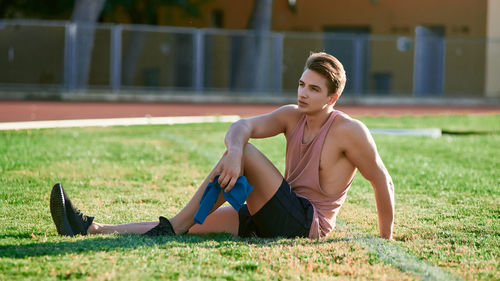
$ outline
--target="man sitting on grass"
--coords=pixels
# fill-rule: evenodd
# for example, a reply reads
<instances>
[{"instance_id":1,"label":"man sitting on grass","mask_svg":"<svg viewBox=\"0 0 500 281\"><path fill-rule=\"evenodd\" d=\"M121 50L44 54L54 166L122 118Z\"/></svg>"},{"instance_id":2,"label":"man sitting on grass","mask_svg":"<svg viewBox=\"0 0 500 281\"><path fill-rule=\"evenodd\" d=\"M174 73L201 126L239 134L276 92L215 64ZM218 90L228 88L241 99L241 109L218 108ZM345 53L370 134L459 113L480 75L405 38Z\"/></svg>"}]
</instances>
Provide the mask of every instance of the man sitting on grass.
<instances>
[{"instance_id":1,"label":"man sitting on grass","mask_svg":"<svg viewBox=\"0 0 500 281\"><path fill-rule=\"evenodd\" d=\"M231 125L225 136L225 143L227 150L188 203L177 215L169 219L160 216L159 222L143 222L119 225L108 225L97 223L74 207L60 184L53 186L50 203L52 216L60 235L130 233L152 236L165 235L217 233L225 232L244 237L301 237L318 238L327 236L334 228L336 215L344 201L357 169L373 185L379 220L380 237L391 239L394 213L394 189L392 180L378 153L373 139L364 124L333 108L345 87L346 77L342 64L334 57L325 53L312 53L308 59L298 85L298 104L283 106L267 114L237 121ZM265 138L275 136L283 133L287 139L285 176L254 146L248 142L250 138ZM253 188L246 200L246 204L237 211L231 207L220 207L225 201L224 192L230 192L241 175L244 175ZM194 218L207 185L218 176L217 182L223 189L216 197L216 202L203 224L196 224Z\"/></svg>"}]
</instances>

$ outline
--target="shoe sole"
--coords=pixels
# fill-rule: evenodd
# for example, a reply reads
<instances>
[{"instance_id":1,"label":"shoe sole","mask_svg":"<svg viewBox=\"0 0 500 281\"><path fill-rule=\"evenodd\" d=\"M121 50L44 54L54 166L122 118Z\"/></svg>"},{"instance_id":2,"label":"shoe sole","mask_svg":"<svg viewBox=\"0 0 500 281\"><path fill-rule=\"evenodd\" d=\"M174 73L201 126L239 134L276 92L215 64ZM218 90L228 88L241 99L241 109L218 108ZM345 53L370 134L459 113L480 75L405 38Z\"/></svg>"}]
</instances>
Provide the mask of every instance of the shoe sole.
<instances>
[{"instance_id":1,"label":"shoe sole","mask_svg":"<svg viewBox=\"0 0 500 281\"><path fill-rule=\"evenodd\" d=\"M52 188L50 200L50 210L52 218L56 226L57 231L59 235L66 236L75 236L72 230L68 219L66 214L66 210L64 192L61 184L58 183Z\"/></svg>"}]
</instances>

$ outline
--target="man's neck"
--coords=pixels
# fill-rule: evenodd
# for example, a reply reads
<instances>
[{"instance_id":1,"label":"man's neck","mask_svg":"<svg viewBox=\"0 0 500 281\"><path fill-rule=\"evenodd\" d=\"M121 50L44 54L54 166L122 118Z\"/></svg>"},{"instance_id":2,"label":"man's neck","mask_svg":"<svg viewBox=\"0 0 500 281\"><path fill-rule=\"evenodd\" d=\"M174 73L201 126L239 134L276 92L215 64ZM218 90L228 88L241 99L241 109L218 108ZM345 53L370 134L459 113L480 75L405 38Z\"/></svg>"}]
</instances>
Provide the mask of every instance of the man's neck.
<instances>
[{"instance_id":1,"label":"man's neck","mask_svg":"<svg viewBox=\"0 0 500 281\"><path fill-rule=\"evenodd\" d=\"M319 130L328 119L330 115L334 110L333 106L329 106L323 110L314 113L306 114L306 124L309 129L313 131Z\"/></svg>"}]
</instances>

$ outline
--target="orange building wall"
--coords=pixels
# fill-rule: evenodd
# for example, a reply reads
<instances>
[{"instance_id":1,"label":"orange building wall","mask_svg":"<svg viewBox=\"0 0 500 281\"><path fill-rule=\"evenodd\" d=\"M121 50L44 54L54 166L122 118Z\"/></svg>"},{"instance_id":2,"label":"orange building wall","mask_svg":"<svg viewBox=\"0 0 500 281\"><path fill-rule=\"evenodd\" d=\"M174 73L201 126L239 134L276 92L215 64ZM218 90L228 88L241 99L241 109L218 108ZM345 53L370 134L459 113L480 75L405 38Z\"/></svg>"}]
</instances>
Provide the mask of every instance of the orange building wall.
<instances>
[{"instance_id":1,"label":"orange building wall","mask_svg":"<svg viewBox=\"0 0 500 281\"><path fill-rule=\"evenodd\" d=\"M321 32L328 26L369 26L373 34L413 34L417 25L444 25L446 29L446 36L464 36L479 37L486 36L487 0L419 0L351 0L347 1L335 0L298 0L295 12L289 7L286 0L273 1L272 29L276 31L298 31ZM172 14L172 25L196 27L211 27L211 13L215 10L223 10L224 28L235 29L246 29L254 2L249 0L236 1L226 0L214 0L201 6L202 19L196 19L190 18L178 9Z\"/></svg>"},{"instance_id":2,"label":"orange building wall","mask_svg":"<svg viewBox=\"0 0 500 281\"><path fill-rule=\"evenodd\" d=\"M448 35L458 35L485 36L486 23L486 0L406 0L380 0L376 1L362 0L339 1L323 0L312 0L308 1L298 1L296 19L291 20L277 10L273 13L275 19L273 28L277 30L287 30L294 27L299 30L308 28L312 31L321 31L324 25L353 25L370 26L373 34L388 34L408 31L412 34L416 25L445 25ZM468 28L469 32L463 32L464 27Z\"/></svg>"}]
</instances>

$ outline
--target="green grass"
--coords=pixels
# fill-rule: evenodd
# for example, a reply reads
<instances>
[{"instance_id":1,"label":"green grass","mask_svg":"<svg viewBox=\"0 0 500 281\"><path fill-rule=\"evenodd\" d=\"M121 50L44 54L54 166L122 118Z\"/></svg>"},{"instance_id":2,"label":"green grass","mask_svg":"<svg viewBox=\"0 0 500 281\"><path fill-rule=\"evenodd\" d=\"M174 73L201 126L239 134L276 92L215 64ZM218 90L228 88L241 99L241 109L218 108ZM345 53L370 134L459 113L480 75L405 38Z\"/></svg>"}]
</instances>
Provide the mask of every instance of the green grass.
<instances>
[{"instance_id":1,"label":"green grass","mask_svg":"<svg viewBox=\"0 0 500 281\"><path fill-rule=\"evenodd\" d=\"M411 117L394 118L382 117L361 119L370 127L401 128L423 128L438 127L458 134L445 135L441 138L374 136L380 153L396 185L395 243L378 239L378 225L373 191L369 183L357 174L340 214L337 228L327 239L314 241L306 239L241 239L227 234L171 237L153 239L132 235L116 235L70 238L57 236L48 207L49 192L54 183L62 182L75 204L90 215L96 215L100 223L121 223L156 220L159 215L171 216L181 209L224 151L223 138L229 124L208 124L31 130L0 132L0 280L146 280L153 279L284 280L369 279L409 280L461 278L471 280L498 280L500 276L500 165L498 158L500 147L500 115L459 116ZM280 169L284 170L284 137L253 141Z\"/></svg>"}]
</instances>

